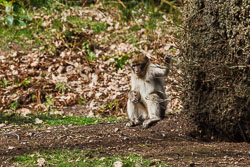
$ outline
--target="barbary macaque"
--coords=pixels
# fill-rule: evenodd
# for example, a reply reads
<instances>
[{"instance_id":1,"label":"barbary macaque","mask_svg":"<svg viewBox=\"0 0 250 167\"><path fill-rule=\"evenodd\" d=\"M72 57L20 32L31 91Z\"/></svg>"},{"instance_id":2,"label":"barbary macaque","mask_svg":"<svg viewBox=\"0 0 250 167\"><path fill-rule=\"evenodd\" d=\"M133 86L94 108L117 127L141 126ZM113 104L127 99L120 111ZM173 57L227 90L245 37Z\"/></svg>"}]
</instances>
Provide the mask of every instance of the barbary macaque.
<instances>
[{"instance_id":1,"label":"barbary macaque","mask_svg":"<svg viewBox=\"0 0 250 167\"><path fill-rule=\"evenodd\" d=\"M132 71L131 78L131 90L128 95L127 108L128 117L130 121L125 125L130 127L142 124L143 128L148 128L148 127L164 118L165 112L167 106L166 95L164 87L164 82L163 77L167 76L169 72L170 66L171 56L166 56L165 59L166 67L157 65L150 62L149 58L141 53L138 53L132 57L130 63Z\"/></svg>"}]
</instances>

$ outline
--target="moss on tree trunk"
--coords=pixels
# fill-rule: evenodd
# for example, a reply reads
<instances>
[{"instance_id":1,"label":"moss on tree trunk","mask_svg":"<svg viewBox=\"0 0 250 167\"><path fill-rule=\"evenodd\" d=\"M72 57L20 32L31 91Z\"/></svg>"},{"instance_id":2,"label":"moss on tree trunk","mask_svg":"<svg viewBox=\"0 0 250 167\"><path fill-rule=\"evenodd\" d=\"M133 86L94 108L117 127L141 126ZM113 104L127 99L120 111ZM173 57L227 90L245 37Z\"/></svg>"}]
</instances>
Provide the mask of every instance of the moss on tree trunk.
<instances>
[{"instance_id":1,"label":"moss on tree trunk","mask_svg":"<svg viewBox=\"0 0 250 167\"><path fill-rule=\"evenodd\" d=\"M250 141L250 109L249 66L250 35L249 16L250 6L247 0L194 0L185 2L185 9L183 14L184 18L184 37L182 43L183 48L182 57L184 63L183 70L185 77L183 80L184 93L182 98L184 105L184 111L191 118L199 135L203 137L218 137L235 141Z\"/></svg>"}]
</instances>

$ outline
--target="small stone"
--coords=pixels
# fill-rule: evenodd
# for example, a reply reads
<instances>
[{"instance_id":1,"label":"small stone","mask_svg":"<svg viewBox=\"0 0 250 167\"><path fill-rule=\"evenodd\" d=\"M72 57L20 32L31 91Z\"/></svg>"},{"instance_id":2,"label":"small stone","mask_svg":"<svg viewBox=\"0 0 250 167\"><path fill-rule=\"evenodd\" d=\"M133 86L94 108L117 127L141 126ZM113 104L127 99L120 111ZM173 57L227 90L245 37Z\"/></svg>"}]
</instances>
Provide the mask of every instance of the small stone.
<instances>
[{"instance_id":1,"label":"small stone","mask_svg":"<svg viewBox=\"0 0 250 167\"><path fill-rule=\"evenodd\" d=\"M3 127L7 125L3 123L1 123L0 126L1 129Z\"/></svg>"},{"instance_id":2,"label":"small stone","mask_svg":"<svg viewBox=\"0 0 250 167\"><path fill-rule=\"evenodd\" d=\"M87 116L89 118L94 118L95 116L93 112L91 111L90 111Z\"/></svg>"},{"instance_id":3,"label":"small stone","mask_svg":"<svg viewBox=\"0 0 250 167\"><path fill-rule=\"evenodd\" d=\"M16 147L10 146L9 145L8 149L11 150L15 148Z\"/></svg>"},{"instance_id":4,"label":"small stone","mask_svg":"<svg viewBox=\"0 0 250 167\"><path fill-rule=\"evenodd\" d=\"M123 163L121 161L117 161L115 162L114 162L113 166L116 167L122 167Z\"/></svg>"},{"instance_id":5,"label":"small stone","mask_svg":"<svg viewBox=\"0 0 250 167\"><path fill-rule=\"evenodd\" d=\"M43 121L38 118L35 119L35 124L41 124Z\"/></svg>"},{"instance_id":6,"label":"small stone","mask_svg":"<svg viewBox=\"0 0 250 167\"><path fill-rule=\"evenodd\" d=\"M39 158L37 161L37 165L39 166L43 166L45 163L46 162L44 158Z\"/></svg>"}]
</instances>

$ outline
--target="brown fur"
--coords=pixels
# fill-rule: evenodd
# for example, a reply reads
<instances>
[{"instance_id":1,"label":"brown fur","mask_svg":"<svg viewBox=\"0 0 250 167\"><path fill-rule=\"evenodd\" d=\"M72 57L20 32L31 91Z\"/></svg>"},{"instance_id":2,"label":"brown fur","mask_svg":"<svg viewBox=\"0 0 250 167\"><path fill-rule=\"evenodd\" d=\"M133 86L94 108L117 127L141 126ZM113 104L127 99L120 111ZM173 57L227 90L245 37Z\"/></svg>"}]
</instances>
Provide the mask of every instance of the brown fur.
<instances>
[{"instance_id":1,"label":"brown fur","mask_svg":"<svg viewBox=\"0 0 250 167\"><path fill-rule=\"evenodd\" d=\"M142 54L137 54L133 56L131 60L131 65L143 64L147 64L149 62L149 58L146 56Z\"/></svg>"}]
</instances>

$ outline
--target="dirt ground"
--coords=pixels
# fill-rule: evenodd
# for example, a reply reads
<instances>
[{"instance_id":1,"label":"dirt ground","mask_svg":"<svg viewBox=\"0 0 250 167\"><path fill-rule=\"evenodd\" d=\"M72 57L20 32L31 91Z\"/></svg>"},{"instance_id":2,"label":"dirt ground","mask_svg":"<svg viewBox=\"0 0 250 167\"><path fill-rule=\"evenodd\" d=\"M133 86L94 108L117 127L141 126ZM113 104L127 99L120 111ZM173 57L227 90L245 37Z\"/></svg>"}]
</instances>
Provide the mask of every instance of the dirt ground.
<instances>
[{"instance_id":1,"label":"dirt ground","mask_svg":"<svg viewBox=\"0 0 250 167\"><path fill-rule=\"evenodd\" d=\"M166 118L150 128L146 129L142 129L140 126L129 128L124 126L125 123L88 125L82 126L67 126L45 127L34 129L26 128L17 130L16 132L4 133L0 134L0 158L1 166L11 166L11 158L15 156L20 155L37 150L62 149L64 148L69 149L80 149L103 150L99 156L103 156L117 154L128 154L132 153L143 156L146 158L154 158L165 162L171 166L186 166L225 167L250 166L250 144L246 143L216 142L206 142L191 138L185 132L185 128L178 117L174 116Z\"/></svg>"}]
</instances>

